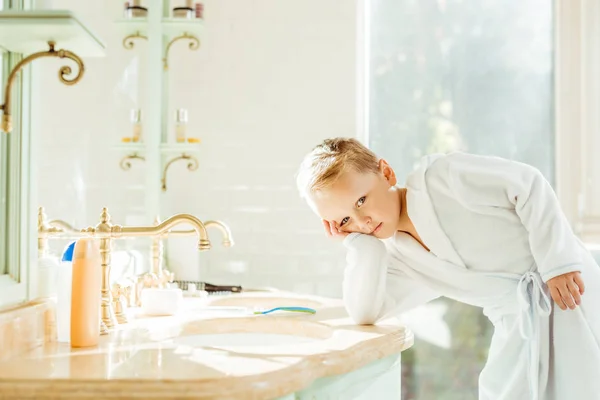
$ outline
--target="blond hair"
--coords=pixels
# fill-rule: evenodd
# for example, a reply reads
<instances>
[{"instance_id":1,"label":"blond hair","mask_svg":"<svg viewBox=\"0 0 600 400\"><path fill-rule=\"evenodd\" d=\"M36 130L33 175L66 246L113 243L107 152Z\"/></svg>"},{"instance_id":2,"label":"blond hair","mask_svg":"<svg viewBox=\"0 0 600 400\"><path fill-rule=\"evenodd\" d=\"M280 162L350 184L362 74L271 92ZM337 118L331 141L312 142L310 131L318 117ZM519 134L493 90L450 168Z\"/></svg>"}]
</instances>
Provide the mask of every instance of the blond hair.
<instances>
[{"instance_id":1,"label":"blond hair","mask_svg":"<svg viewBox=\"0 0 600 400\"><path fill-rule=\"evenodd\" d=\"M379 173L379 157L356 139L339 137L341 138L335 138L327 139L317 146L308 154L304 158L297 175L297 187L302 197L306 197L307 195L331 186L341 175L347 171L352 171L360 173Z\"/></svg>"}]
</instances>

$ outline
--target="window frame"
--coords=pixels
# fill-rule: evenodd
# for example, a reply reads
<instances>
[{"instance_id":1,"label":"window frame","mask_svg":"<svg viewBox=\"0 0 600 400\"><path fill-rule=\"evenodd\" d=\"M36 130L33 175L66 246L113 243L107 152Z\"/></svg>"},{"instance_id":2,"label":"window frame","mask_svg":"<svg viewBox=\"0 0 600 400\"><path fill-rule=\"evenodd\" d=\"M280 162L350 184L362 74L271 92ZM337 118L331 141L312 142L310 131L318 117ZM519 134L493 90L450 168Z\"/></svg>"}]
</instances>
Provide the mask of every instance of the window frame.
<instances>
[{"instance_id":1,"label":"window frame","mask_svg":"<svg viewBox=\"0 0 600 400\"><path fill-rule=\"evenodd\" d=\"M597 110L600 106L600 77L597 76L600 69L600 27L600 3L581 0L555 0L556 27L555 32L555 55L556 71L555 78L556 152L555 156L556 162L557 194L564 211L576 234L580 236L585 243L600 243L600 163L594 153L600 146L600 117Z\"/></svg>"},{"instance_id":2,"label":"window frame","mask_svg":"<svg viewBox=\"0 0 600 400\"><path fill-rule=\"evenodd\" d=\"M37 230L35 206L32 200L35 198L33 173L35 169L32 156L31 117L31 95L32 79L31 66L27 65L18 75L13 86L11 105L13 120L13 130L10 134L0 133L5 136L2 141L2 162L3 174L0 173L2 196L5 200L5 226L0 226L4 233L1 237L4 242L0 245L3 267L0 271L0 307L21 303L35 296L35 274L37 263ZM24 58L21 54L7 52L3 54L2 65L3 69L2 82L2 99L9 72ZM24 9L30 1L15 0L17 1L5 1L3 9Z\"/></svg>"}]
</instances>

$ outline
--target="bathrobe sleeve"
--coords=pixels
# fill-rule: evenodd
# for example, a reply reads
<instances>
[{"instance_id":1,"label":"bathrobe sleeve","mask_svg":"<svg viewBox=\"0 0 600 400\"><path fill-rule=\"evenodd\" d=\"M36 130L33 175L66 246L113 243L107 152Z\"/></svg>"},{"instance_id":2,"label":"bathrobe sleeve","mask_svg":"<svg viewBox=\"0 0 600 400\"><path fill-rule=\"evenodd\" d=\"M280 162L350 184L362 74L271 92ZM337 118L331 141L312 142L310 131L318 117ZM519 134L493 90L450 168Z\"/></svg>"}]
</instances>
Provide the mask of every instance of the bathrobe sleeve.
<instances>
[{"instance_id":1,"label":"bathrobe sleeve","mask_svg":"<svg viewBox=\"0 0 600 400\"><path fill-rule=\"evenodd\" d=\"M347 265L344 272L343 291L344 304L349 315L356 324L364 325L373 324L378 320L397 315L423 304L440 296L427 287L415 281L394 266L382 241L372 236L356 233L352 233L345 238L343 243L347 250Z\"/></svg>"},{"instance_id":2,"label":"bathrobe sleeve","mask_svg":"<svg viewBox=\"0 0 600 400\"><path fill-rule=\"evenodd\" d=\"M522 163L495 157L488 157L459 153L454 153L438 160L433 165L438 164L447 170L450 188L461 203L477 212L494 213L501 209L507 209L516 212L529 234L529 244L540 274L544 282L562 274L574 271L580 271L582 256L579 243L562 211L557 198L552 188L540 171L533 167Z\"/></svg>"}]
</instances>

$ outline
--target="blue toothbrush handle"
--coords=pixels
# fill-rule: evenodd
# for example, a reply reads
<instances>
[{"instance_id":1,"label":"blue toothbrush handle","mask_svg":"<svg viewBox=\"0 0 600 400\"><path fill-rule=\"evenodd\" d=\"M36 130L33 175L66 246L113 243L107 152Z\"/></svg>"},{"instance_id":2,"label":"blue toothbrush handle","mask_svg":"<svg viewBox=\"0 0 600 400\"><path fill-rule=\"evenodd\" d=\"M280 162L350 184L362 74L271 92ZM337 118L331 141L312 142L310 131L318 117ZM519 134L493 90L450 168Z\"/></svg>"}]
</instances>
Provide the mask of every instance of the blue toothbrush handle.
<instances>
[{"instance_id":1,"label":"blue toothbrush handle","mask_svg":"<svg viewBox=\"0 0 600 400\"><path fill-rule=\"evenodd\" d=\"M311 314L315 314L317 312L314 309L305 307L277 307L269 310L263 311L256 311L255 314L267 314L276 311L281 311L298 312L302 312Z\"/></svg>"}]
</instances>

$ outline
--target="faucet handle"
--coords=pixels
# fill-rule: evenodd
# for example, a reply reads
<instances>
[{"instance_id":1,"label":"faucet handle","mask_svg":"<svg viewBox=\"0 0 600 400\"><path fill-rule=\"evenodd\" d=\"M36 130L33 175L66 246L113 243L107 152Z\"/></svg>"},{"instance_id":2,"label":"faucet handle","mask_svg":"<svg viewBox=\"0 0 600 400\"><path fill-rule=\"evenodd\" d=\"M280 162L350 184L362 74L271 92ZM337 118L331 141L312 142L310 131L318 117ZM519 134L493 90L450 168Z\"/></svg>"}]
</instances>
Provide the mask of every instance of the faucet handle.
<instances>
[{"instance_id":1,"label":"faucet handle","mask_svg":"<svg viewBox=\"0 0 600 400\"><path fill-rule=\"evenodd\" d=\"M116 283L115 282L112 286L111 291L112 296L114 300L115 300L119 299L122 294L122 287L120 284Z\"/></svg>"},{"instance_id":2,"label":"faucet handle","mask_svg":"<svg viewBox=\"0 0 600 400\"><path fill-rule=\"evenodd\" d=\"M158 288L160 283L159 278L155 273L149 272L143 276L143 280L144 288Z\"/></svg>"},{"instance_id":3,"label":"faucet handle","mask_svg":"<svg viewBox=\"0 0 600 400\"><path fill-rule=\"evenodd\" d=\"M167 283L173 282L174 278L174 273L164 269L161 272L160 276L158 278L159 283L159 287L164 288L168 287Z\"/></svg>"},{"instance_id":4,"label":"faucet handle","mask_svg":"<svg viewBox=\"0 0 600 400\"><path fill-rule=\"evenodd\" d=\"M111 289L111 291L113 298L113 306L115 314L115 317L118 323L121 324L127 323L127 319L124 310L122 299L125 293L124 287L118 283L114 283Z\"/></svg>"}]
</instances>

